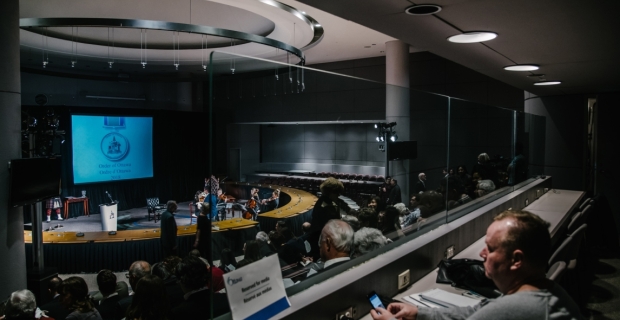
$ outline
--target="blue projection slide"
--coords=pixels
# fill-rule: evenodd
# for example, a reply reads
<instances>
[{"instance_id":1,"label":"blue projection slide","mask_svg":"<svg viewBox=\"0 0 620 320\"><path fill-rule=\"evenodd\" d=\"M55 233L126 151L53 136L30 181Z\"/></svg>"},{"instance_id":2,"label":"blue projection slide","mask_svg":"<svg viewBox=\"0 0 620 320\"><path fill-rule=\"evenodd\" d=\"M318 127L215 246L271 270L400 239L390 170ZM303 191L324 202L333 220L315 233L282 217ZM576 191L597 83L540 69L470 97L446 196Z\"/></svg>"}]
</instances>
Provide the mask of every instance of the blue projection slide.
<instances>
[{"instance_id":1,"label":"blue projection slide","mask_svg":"<svg viewBox=\"0 0 620 320\"><path fill-rule=\"evenodd\" d=\"M153 122L152 117L104 116L72 115L72 135L73 169L74 184L145 178L153 177Z\"/></svg>"}]
</instances>

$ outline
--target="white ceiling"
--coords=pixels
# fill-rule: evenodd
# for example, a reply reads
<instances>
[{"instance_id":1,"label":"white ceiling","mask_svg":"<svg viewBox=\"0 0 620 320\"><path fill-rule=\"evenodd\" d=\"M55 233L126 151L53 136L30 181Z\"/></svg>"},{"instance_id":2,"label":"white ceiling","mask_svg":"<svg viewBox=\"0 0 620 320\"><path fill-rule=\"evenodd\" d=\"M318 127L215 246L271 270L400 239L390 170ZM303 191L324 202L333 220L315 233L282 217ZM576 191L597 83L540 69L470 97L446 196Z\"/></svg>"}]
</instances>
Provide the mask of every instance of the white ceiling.
<instances>
[{"instance_id":1,"label":"white ceiling","mask_svg":"<svg viewBox=\"0 0 620 320\"><path fill-rule=\"evenodd\" d=\"M620 55L620 20L617 16L620 11L620 0L581 1L563 0L437 0L429 2L443 7L437 15L423 16L405 15L404 10L415 3L404 0L299 0L304 3L345 19L350 20L406 42L420 51L428 51L521 89L540 95L608 92L620 90L620 79L615 61ZM528 73L504 71L502 67L516 63L521 64L531 63L541 65L536 74L546 74L545 79L564 81L560 86L539 87L532 84L537 78L527 78ZM466 31L491 31L499 34L498 38L484 43L472 44L456 44L446 41L447 37Z\"/></svg>"},{"instance_id":2,"label":"white ceiling","mask_svg":"<svg viewBox=\"0 0 620 320\"><path fill-rule=\"evenodd\" d=\"M442 6L442 11L432 16L410 16L403 11L414 3L406 0L280 0L285 4L305 12L319 22L325 31L323 39L315 46L304 50L307 65L319 63L383 56L386 42L399 39L411 45L411 51L428 51L511 85L538 95L589 93L620 91L620 79L614 59L620 55L620 22L616 15L620 10L620 0L600 0L593 2L566 0L439 0L431 2ZM260 34L302 48L310 43L313 33L312 28L295 16L258 0L131 0L84 1L76 0L20 0L20 17L103 17L145 19L200 24ZM153 68L141 69L139 49L116 48L114 52L118 59L113 70L107 69L107 46L78 44L79 63L73 70L70 66L71 41L49 39L51 58L58 63L48 66L49 70L72 73L111 74L122 72L148 73L155 72L168 74L174 72L171 50L149 49L149 65ZM22 30L22 67L41 69L41 36ZM287 60L286 55L271 48L255 44L243 44L234 47L216 49L283 62ZM497 32L499 37L491 41L475 44L455 44L445 41L447 37L461 32L482 30ZM180 50L181 71L189 73L199 72L202 58L201 50ZM531 63L541 65L541 70L534 72L507 72L502 67L514 64ZM532 85L539 78L526 76L534 73L545 74L545 79L564 81L560 86L540 87ZM129 30L125 34L117 33L120 40L139 44L139 30ZM150 40L165 47L169 33L149 32ZM181 34L181 46L190 46L200 42L198 35ZM82 30L84 35L105 38L107 32ZM226 45L229 39L220 39L220 45ZM212 45L218 41L211 36ZM72 29L66 28L64 33L70 33Z\"/></svg>"},{"instance_id":3,"label":"white ceiling","mask_svg":"<svg viewBox=\"0 0 620 320\"><path fill-rule=\"evenodd\" d=\"M190 0L184 1L162 0L135 0L129 1L117 0L95 1L65 0L20 0L20 18L70 17L138 19L197 24L257 34L302 48L310 43L314 34L313 27L291 13L257 0ZM172 32L148 30L148 65L144 70L140 64L140 30L114 28L115 48L109 49L108 28L64 28L48 28L48 34L57 33L70 40L72 36L100 44L89 44L79 43L72 58L72 41L47 37L47 47L52 63L47 66L45 71L85 74L111 74L121 72L132 72L147 74L151 72L173 72ZM385 42L393 40L393 38L296 1L285 0L281 2L304 12L319 22L324 30L324 36L318 44L304 50L307 64L356 59L384 55ZM249 43L228 47L231 40L209 36L209 48L216 45L223 46L215 50L286 62L286 53L263 45ZM189 47L200 48L202 39L200 35L183 33L180 36L180 71L187 73L199 72L203 60L211 50L185 49ZM22 67L42 70L42 59L43 35L21 29ZM108 68L108 51L115 62L113 70ZM79 62L71 69L71 58ZM291 58L291 63L297 63L298 58Z\"/></svg>"}]
</instances>

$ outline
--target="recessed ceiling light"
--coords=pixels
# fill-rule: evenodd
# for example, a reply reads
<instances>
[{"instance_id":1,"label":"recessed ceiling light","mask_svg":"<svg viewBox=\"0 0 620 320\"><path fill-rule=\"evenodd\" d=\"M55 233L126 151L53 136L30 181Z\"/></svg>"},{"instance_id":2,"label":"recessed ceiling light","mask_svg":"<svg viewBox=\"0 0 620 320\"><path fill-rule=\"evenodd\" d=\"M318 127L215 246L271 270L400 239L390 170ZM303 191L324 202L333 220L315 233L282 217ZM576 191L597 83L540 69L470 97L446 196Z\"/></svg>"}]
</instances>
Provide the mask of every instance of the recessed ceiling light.
<instances>
[{"instance_id":1,"label":"recessed ceiling light","mask_svg":"<svg viewBox=\"0 0 620 320\"><path fill-rule=\"evenodd\" d=\"M521 64L519 65L513 65L504 67L504 70L511 71L531 71L538 70L540 66L536 65L525 64Z\"/></svg>"},{"instance_id":2,"label":"recessed ceiling light","mask_svg":"<svg viewBox=\"0 0 620 320\"><path fill-rule=\"evenodd\" d=\"M497 38L497 34L492 32L465 32L465 33L449 37L447 40L454 43L475 43L487 41Z\"/></svg>"},{"instance_id":3,"label":"recessed ceiling light","mask_svg":"<svg viewBox=\"0 0 620 320\"><path fill-rule=\"evenodd\" d=\"M430 4L422 4L420 5L416 5L408 7L405 11L406 14L413 15L428 15L435 14L441 11L441 6Z\"/></svg>"},{"instance_id":4,"label":"recessed ceiling light","mask_svg":"<svg viewBox=\"0 0 620 320\"><path fill-rule=\"evenodd\" d=\"M539 86L557 85L561 84L563 82L559 81L540 81L542 82L537 82L533 84Z\"/></svg>"}]
</instances>

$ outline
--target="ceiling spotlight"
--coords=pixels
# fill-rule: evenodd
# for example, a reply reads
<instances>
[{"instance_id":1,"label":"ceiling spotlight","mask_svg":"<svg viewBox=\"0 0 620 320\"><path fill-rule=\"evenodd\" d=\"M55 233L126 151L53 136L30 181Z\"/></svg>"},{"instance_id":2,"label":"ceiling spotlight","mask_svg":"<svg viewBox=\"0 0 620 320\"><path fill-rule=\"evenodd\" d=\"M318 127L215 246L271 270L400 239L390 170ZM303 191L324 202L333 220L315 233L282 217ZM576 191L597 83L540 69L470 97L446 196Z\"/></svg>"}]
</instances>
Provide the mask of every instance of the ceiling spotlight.
<instances>
[{"instance_id":1,"label":"ceiling spotlight","mask_svg":"<svg viewBox=\"0 0 620 320\"><path fill-rule=\"evenodd\" d=\"M562 83L563 82L559 81L540 81L542 82L538 82L534 83L534 85L539 86L558 85Z\"/></svg>"},{"instance_id":2,"label":"ceiling spotlight","mask_svg":"<svg viewBox=\"0 0 620 320\"><path fill-rule=\"evenodd\" d=\"M511 71L532 71L540 69L538 65L526 64L519 64L521 65L516 65L508 66L504 67L504 70Z\"/></svg>"},{"instance_id":3,"label":"ceiling spotlight","mask_svg":"<svg viewBox=\"0 0 620 320\"><path fill-rule=\"evenodd\" d=\"M441 11L441 6L430 4L423 4L421 5L416 5L408 7L405 11L406 14L413 15L428 15L435 14Z\"/></svg>"},{"instance_id":4,"label":"ceiling spotlight","mask_svg":"<svg viewBox=\"0 0 620 320\"><path fill-rule=\"evenodd\" d=\"M374 128L378 128L378 124L375 123L374 126Z\"/></svg>"},{"instance_id":5,"label":"ceiling spotlight","mask_svg":"<svg viewBox=\"0 0 620 320\"><path fill-rule=\"evenodd\" d=\"M447 40L454 43L475 43L487 41L494 39L498 36L496 33L490 32L465 32L465 33L449 37Z\"/></svg>"},{"instance_id":6,"label":"ceiling spotlight","mask_svg":"<svg viewBox=\"0 0 620 320\"><path fill-rule=\"evenodd\" d=\"M390 136L390 140L393 142L397 141L398 140L398 136L397 134L393 134Z\"/></svg>"},{"instance_id":7,"label":"ceiling spotlight","mask_svg":"<svg viewBox=\"0 0 620 320\"><path fill-rule=\"evenodd\" d=\"M376 138L377 143L378 142L382 141L381 140L381 139L378 135Z\"/></svg>"},{"instance_id":8,"label":"ceiling spotlight","mask_svg":"<svg viewBox=\"0 0 620 320\"><path fill-rule=\"evenodd\" d=\"M384 137L382 136L378 137L380 138L380 142L384 142Z\"/></svg>"}]
</instances>

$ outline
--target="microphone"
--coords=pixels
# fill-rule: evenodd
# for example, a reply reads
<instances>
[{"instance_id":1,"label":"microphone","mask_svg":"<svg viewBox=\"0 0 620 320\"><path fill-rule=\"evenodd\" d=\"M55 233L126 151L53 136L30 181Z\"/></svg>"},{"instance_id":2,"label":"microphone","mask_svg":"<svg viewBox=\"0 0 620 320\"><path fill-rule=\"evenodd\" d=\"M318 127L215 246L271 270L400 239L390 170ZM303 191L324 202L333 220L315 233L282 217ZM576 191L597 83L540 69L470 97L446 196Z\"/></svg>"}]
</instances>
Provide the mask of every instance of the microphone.
<instances>
[{"instance_id":1,"label":"microphone","mask_svg":"<svg viewBox=\"0 0 620 320\"><path fill-rule=\"evenodd\" d=\"M112 204L113 202L114 204L114 201L111 196L108 192L109 191L105 191L105 192L109 198Z\"/></svg>"}]
</instances>

